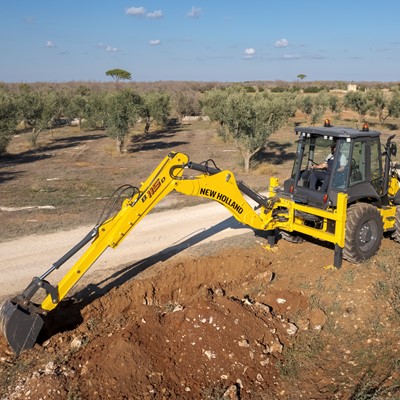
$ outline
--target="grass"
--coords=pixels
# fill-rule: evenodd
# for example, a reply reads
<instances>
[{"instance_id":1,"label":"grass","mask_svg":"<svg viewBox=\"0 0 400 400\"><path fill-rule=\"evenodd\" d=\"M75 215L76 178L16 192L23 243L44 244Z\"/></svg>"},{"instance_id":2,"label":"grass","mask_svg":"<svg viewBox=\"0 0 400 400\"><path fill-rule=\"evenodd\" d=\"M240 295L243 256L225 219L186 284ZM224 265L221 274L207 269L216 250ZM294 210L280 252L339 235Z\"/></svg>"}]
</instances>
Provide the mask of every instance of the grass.
<instances>
[{"instance_id":1,"label":"grass","mask_svg":"<svg viewBox=\"0 0 400 400\"><path fill-rule=\"evenodd\" d=\"M395 399L399 399L400 393L400 380L393 380L390 374L384 376L380 376L373 370L367 370L364 374L360 380L356 385L353 392L350 397L350 400L381 400L391 398Z\"/></svg>"},{"instance_id":2,"label":"grass","mask_svg":"<svg viewBox=\"0 0 400 400\"><path fill-rule=\"evenodd\" d=\"M302 370L313 368L315 362L318 358L321 352L326 347L321 336L312 332L304 332L303 334L295 336L297 337L290 346L284 348L283 354L284 358L278 362L277 366L282 377L290 379L296 379Z\"/></svg>"},{"instance_id":3,"label":"grass","mask_svg":"<svg viewBox=\"0 0 400 400\"><path fill-rule=\"evenodd\" d=\"M84 398L82 395L80 390L79 387L71 387L68 392L67 399L65 400L83 400Z\"/></svg>"}]
</instances>

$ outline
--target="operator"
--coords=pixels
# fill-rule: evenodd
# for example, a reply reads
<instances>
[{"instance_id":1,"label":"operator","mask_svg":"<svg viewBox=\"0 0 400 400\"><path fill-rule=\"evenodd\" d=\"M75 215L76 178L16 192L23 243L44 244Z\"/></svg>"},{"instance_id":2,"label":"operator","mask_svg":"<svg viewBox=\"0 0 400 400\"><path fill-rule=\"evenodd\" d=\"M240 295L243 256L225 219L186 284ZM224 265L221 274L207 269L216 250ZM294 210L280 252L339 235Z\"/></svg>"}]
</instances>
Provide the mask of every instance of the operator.
<instances>
[{"instance_id":1,"label":"operator","mask_svg":"<svg viewBox=\"0 0 400 400\"><path fill-rule=\"evenodd\" d=\"M336 146L336 142L333 142L331 146L331 152L322 163L311 167L312 172L310 178L310 188L317 190L318 188L318 183L322 181L321 191L325 192L327 188L329 183L329 179L331 172L333 168L335 158L334 155ZM343 172L347 164L347 159L343 154L340 158L340 167L335 171L339 172Z\"/></svg>"}]
</instances>

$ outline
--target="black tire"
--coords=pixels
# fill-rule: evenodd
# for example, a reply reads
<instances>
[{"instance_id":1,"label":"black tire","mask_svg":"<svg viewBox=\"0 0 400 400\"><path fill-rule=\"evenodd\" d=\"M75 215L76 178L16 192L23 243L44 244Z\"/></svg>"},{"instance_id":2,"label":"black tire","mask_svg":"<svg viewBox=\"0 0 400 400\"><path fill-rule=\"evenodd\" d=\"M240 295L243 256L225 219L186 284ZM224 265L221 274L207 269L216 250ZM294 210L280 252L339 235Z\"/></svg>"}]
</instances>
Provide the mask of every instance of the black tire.
<instances>
[{"instance_id":1,"label":"black tire","mask_svg":"<svg viewBox=\"0 0 400 400\"><path fill-rule=\"evenodd\" d=\"M360 263L370 258L377 253L381 244L383 233L383 223L382 218L377 208L367 203L357 203L349 207L347 213L347 217L345 237L345 245L343 253L343 258L353 263Z\"/></svg>"},{"instance_id":2,"label":"black tire","mask_svg":"<svg viewBox=\"0 0 400 400\"><path fill-rule=\"evenodd\" d=\"M291 243L303 243L304 241L304 239L298 235L281 230L280 233L281 237L286 241L290 242Z\"/></svg>"},{"instance_id":3,"label":"black tire","mask_svg":"<svg viewBox=\"0 0 400 400\"><path fill-rule=\"evenodd\" d=\"M393 239L395 241L399 243L400 243L400 206L397 206L396 208L395 221L395 229L392 234L391 236Z\"/></svg>"}]
</instances>

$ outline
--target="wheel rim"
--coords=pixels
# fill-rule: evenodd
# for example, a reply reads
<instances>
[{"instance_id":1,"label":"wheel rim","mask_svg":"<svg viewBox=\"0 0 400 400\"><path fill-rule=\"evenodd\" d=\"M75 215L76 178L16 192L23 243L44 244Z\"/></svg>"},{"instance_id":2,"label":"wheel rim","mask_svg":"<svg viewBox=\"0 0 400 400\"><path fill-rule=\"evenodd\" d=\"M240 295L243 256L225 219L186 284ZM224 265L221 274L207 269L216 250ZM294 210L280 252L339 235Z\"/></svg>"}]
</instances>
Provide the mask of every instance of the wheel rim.
<instances>
[{"instance_id":1,"label":"wheel rim","mask_svg":"<svg viewBox=\"0 0 400 400\"><path fill-rule=\"evenodd\" d=\"M357 238L358 246L362 252L367 252L372 249L372 248L376 242L378 235L379 230L378 227L377 222L373 220L370 220L363 223L358 232Z\"/></svg>"}]
</instances>

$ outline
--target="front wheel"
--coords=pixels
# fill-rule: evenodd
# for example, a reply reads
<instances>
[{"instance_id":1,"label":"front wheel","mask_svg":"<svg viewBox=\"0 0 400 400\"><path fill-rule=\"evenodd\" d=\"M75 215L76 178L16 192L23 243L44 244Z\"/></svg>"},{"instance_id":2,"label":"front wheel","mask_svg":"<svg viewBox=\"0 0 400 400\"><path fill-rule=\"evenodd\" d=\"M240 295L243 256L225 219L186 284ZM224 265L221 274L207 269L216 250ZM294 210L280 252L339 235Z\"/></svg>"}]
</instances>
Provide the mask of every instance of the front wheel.
<instances>
[{"instance_id":1,"label":"front wheel","mask_svg":"<svg viewBox=\"0 0 400 400\"><path fill-rule=\"evenodd\" d=\"M304 240L301 236L291 233L281 230L280 233L281 237L285 240L291 243L303 243L304 241Z\"/></svg>"},{"instance_id":2,"label":"front wheel","mask_svg":"<svg viewBox=\"0 0 400 400\"><path fill-rule=\"evenodd\" d=\"M347 213L347 217L345 239L345 245L342 257L353 263L360 263L370 258L378 252L383 236L383 222L378 209L370 204L364 203L357 203L349 207Z\"/></svg>"}]
</instances>

